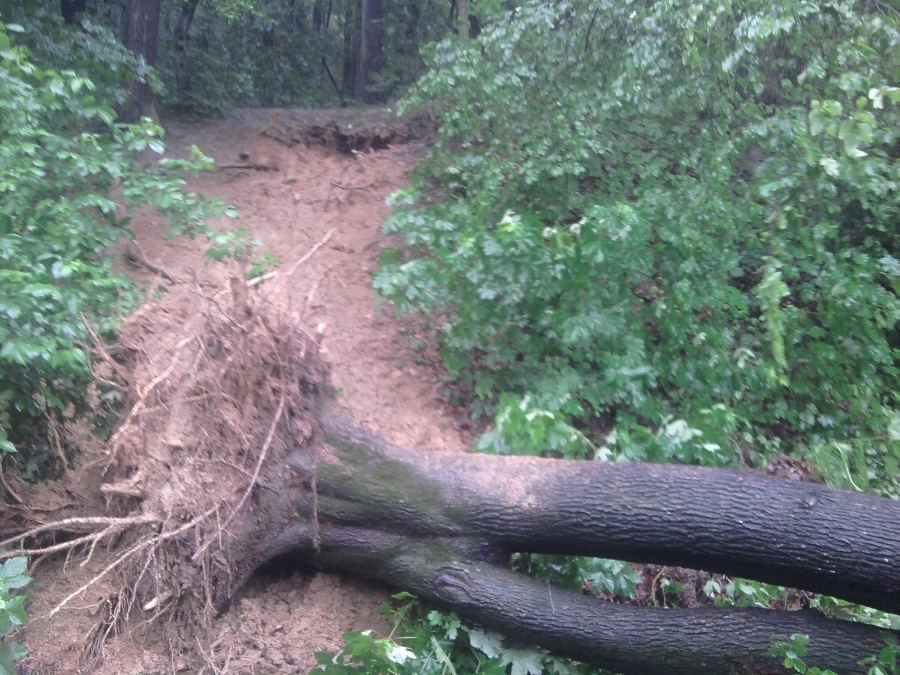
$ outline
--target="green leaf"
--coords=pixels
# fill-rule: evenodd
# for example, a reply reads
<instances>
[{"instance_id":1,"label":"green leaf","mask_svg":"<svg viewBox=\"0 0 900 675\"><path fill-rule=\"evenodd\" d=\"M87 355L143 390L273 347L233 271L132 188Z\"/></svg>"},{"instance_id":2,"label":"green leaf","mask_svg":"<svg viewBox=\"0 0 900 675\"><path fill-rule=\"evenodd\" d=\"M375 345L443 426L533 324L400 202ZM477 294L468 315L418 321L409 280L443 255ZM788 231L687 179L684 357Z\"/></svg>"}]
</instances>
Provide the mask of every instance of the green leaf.
<instances>
[{"instance_id":1,"label":"green leaf","mask_svg":"<svg viewBox=\"0 0 900 675\"><path fill-rule=\"evenodd\" d=\"M819 160L819 165L823 167L828 175L836 178L840 176L840 168L838 162L832 158L828 157L824 157Z\"/></svg>"},{"instance_id":2,"label":"green leaf","mask_svg":"<svg viewBox=\"0 0 900 675\"><path fill-rule=\"evenodd\" d=\"M502 637L495 633L488 633L479 628L473 628L469 630L469 640L472 647L482 652L487 656L491 658L497 657L503 652L502 643Z\"/></svg>"}]
</instances>

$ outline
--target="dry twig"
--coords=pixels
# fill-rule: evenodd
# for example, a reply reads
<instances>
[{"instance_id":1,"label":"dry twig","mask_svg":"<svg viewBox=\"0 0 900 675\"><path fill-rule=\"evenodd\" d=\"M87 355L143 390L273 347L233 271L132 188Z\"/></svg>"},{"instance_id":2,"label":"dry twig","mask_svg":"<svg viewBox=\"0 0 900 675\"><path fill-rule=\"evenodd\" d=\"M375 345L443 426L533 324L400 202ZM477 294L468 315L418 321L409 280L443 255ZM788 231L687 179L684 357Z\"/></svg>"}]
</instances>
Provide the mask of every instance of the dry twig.
<instances>
[{"instance_id":1,"label":"dry twig","mask_svg":"<svg viewBox=\"0 0 900 675\"><path fill-rule=\"evenodd\" d=\"M132 239L131 242L137 251L128 248L125 253L126 260L133 265L143 267L157 275L162 277L172 283L180 283L183 281L159 265L150 261L137 240Z\"/></svg>"},{"instance_id":2,"label":"dry twig","mask_svg":"<svg viewBox=\"0 0 900 675\"><path fill-rule=\"evenodd\" d=\"M314 246L302 257L296 262L286 274L286 276L290 276L294 274L300 266L311 258L322 246L329 241L336 228L331 228L322 239ZM271 279L278 275L278 269L255 278L248 282L249 287L255 286L263 281Z\"/></svg>"}]
</instances>

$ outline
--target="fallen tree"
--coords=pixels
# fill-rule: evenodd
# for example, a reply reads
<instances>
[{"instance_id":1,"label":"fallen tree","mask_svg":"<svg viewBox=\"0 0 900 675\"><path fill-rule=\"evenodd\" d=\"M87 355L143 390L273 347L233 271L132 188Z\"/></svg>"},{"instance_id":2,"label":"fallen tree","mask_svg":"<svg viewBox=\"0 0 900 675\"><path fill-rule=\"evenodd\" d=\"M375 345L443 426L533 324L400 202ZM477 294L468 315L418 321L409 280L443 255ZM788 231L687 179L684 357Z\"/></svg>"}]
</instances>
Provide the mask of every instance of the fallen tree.
<instances>
[{"instance_id":1,"label":"fallen tree","mask_svg":"<svg viewBox=\"0 0 900 675\"><path fill-rule=\"evenodd\" d=\"M779 660L769 655L770 647L796 633L809 634L807 662L843 673L865 672L859 661L884 647L883 632L865 625L829 619L814 612L707 608L671 610L615 604L555 588L507 569L513 552L588 555L696 568L824 593L892 612L900 611L900 502L750 472L664 465L615 464L413 451L393 446L339 416L316 351L316 338L259 303L243 284L234 282L228 311L222 296L210 297L200 316L180 309L171 297L130 319L115 350L99 348L102 378L123 382L129 402L102 455L50 486L15 490L20 496L3 525L7 546L21 543L25 554L49 554L78 547L92 554L100 541L114 542L115 553L102 574L117 573L124 584L118 607L105 613L86 644L84 666L97 665L102 641L121 632L126 617L162 618L200 632L228 604L254 570L275 557L289 555L314 566L377 578L512 636L575 659L626 673L783 672ZM54 524L42 517L50 507L63 514ZM74 484L83 502L68 506Z\"/></svg>"}]
</instances>

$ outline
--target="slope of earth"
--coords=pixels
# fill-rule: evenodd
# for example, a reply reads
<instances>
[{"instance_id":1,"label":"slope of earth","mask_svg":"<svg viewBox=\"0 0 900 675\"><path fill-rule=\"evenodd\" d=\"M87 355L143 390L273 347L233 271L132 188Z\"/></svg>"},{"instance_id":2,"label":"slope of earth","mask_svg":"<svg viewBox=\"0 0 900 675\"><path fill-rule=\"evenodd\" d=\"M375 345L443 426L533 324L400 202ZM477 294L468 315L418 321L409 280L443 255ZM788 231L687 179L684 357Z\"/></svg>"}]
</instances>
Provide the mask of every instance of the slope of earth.
<instances>
[{"instance_id":1,"label":"slope of earth","mask_svg":"<svg viewBox=\"0 0 900 675\"><path fill-rule=\"evenodd\" d=\"M245 226L281 264L275 273L256 287L274 305L316 335L347 413L389 440L403 446L463 451L470 439L440 397L441 384L413 324L397 322L373 294L370 281L381 251L390 245L381 229L387 195L408 183L409 173L424 150L419 128L397 127L388 111L297 111L239 110L220 120L166 122L168 155L185 156L193 144L215 159L221 170L188 179L188 188L222 199L238 208L238 220L219 223L223 227ZM375 608L388 597L384 589L330 575L298 571L255 576L230 610L220 618L209 644L197 646L225 673L306 673L315 665L313 652L340 647L343 632L384 626ZM100 668L88 668L77 660L96 616L107 608L111 586L102 578L51 618L50 611L64 598L98 575L108 562L99 550L84 567L77 561L52 560L37 568L34 596L28 608L33 622L16 637L32 651L21 667L23 673L147 673L188 672L188 661L172 653L152 625L129 625L124 635L106 643ZM139 243L122 256L144 262L122 268L145 285L191 283L208 290L226 287L233 268L203 256L207 241L166 238L164 221L152 212L139 212L131 224Z\"/></svg>"}]
</instances>

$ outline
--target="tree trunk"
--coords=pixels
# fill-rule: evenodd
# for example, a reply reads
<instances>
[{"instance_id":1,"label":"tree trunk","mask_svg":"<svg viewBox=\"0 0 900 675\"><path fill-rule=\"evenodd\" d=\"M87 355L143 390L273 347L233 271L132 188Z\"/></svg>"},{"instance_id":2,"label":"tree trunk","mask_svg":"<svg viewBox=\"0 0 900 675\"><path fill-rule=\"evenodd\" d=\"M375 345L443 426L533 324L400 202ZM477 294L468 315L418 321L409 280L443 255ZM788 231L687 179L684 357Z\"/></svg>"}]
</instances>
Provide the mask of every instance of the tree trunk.
<instances>
[{"instance_id":1,"label":"tree trunk","mask_svg":"<svg viewBox=\"0 0 900 675\"><path fill-rule=\"evenodd\" d=\"M360 42L359 63L356 75L356 95L366 103L377 103L384 100L383 92L373 90L371 79L381 69L382 37L382 30L381 25L382 19L381 0L361 0L362 29Z\"/></svg>"},{"instance_id":2,"label":"tree trunk","mask_svg":"<svg viewBox=\"0 0 900 675\"><path fill-rule=\"evenodd\" d=\"M157 59L157 41L160 18L161 0L126 0L124 45L148 66L154 67ZM131 123L139 121L143 116L158 121L153 90L147 80L133 82L130 86L131 100L122 114L123 120Z\"/></svg>"},{"instance_id":3,"label":"tree trunk","mask_svg":"<svg viewBox=\"0 0 900 675\"><path fill-rule=\"evenodd\" d=\"M325 24L325 11L324 0L315 0L313 7L313 29L317 34L322 32L322 30Z\"/></svg>"},{"instance_id":4,"label":"tree trunk","mask_svg":"<svg viewBox=\"0 0 900 675\"><path fill-rule=\"evenodd\" d=\"M355 86L359 52L359 38L361 31L359 4L356 0L345 0L345 7L343 31L343 58L342 77L345 91L349 92L354 91Z\"/></svg>"},{"instance_id":5,"label":"tree trunk","mask_svg":"<svg viewBox=\"0 0 900 675\"><path fill-rule=\"evenodd\" d=\"M421 7L419 1L415 1L406 3L406 12L407 20L404 35L404 43L402 47L402 52L409 61L413 62L413 72L416 79L419 77L424 69L424 62L421 55L421 51L419 42L419 25L421 17Z\"/></svg>"},{"instance_id":6,"label":"tree trunk","mask_svg":"<svg viewBox=\"0 0 900 675\"><path fill-rule=\"evenodd\" d=\"M470 26L469 25L468 0L457 0L457 9L458 13L457 20L457 28L458 36L461 40L465 40L469 35Z\"/></svg>"},{"instance_id":7,"label":"tree trunk","mask_svg":"<svg viewBox=\"0 0 900 675\"><path fill-rule=\"evenodd\" d=\"M319 446L296 450L286 464L272 467L256 496L253 523L236 570L242 579L268 559L290 553L319 567L373 577L454 610L485 625L566 656L620 672L645 673L784 672L768 648L796 632L810 635L807 662L843 673L866 672L857 662L884 647L881 632L868 626L827 619L813 612L734 609L662 610L613 604L555 588L505 568L513 551L598 556L697 568L825 593L894 613L900 609L900 502L747 472L667 465L593 463L529 458L410 452L347 424L324 420Z\"/></svg>"},{"instance_id":8,"label":"tree trunk","mask_svg":"<svg viewBox=\"0 0 900 675\"><path fill-rule=\"evenodd\" d=\"M184 0L175 30L175 70L178 99L183 102L187 99L190 88L190 65L188 59L188 50L190 35L190 30L198 4L200 0Z\"/></svg>"},{"instance_id":9,"label":"tree trunk","mask_svg":"<svg viewBox=\"0 0 900 675\"><path fill-rule=\"evenodd\" d=\"M67 24L75 24L77 20L77 14L86 10L86 0L60 0L60 6L62 17Z\"/></svg>"}]
</instances>

